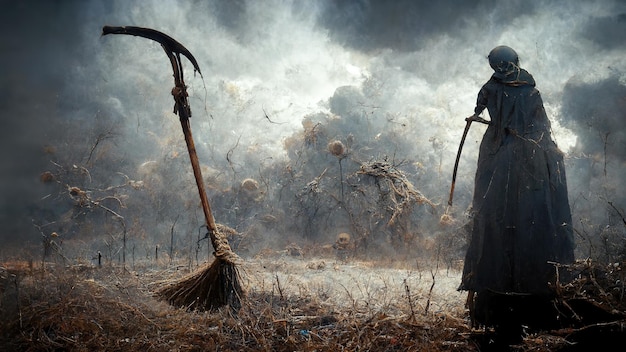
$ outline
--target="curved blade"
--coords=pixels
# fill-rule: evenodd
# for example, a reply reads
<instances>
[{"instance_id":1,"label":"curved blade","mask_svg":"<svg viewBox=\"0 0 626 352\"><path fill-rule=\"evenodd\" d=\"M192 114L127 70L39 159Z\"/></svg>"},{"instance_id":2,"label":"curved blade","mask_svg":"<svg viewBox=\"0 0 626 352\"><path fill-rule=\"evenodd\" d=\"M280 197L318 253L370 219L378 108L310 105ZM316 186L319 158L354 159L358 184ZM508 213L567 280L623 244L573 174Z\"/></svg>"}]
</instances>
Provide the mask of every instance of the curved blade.
<instances>
[{"instance_id":1,"label":"curved blade","mask_svg":"<svg viewBox=\"0 0 626 352\"><path fill-rule=\"evenodd\" d=\"M102 35L115 34L124 34L142 37L153 40L161 44L166 52L171 52L184 55L193 65L195 70L202 75L201 71L197 62L193 55L180 43L171 37L159 31L149 28L130 26L104 26L102 30Z\"/></svg>"}]
</instances>

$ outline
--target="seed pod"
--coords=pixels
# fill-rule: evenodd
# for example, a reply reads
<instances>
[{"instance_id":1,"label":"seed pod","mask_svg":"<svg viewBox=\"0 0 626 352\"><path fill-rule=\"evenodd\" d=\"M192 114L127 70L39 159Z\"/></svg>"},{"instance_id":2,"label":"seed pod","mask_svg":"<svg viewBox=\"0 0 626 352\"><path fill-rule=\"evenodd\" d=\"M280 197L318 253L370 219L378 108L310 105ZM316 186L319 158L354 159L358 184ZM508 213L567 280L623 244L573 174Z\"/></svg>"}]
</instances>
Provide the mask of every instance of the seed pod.
<instances>
[{"instance_id":1,"label":"seed pod","mask_svg":"<svg viewBox=\"0 0 626 352\"><path fill-rule=\"evenodd\" d=\"M336 140L329 142L329 143L327 147L329 152L334 155L334 156L339 157L345 154L346 149L344 145L341 141L337 140Z\"/></svg>"},{"instance_id":2,"label":"seed pod","mask_svg":"<svg viewBox=\"0 0 626 352\"><path fill-rule=\"evenodd\" d=\"M259 183L255 180L251 178L247 178L242 181L241 188L249 192L253 192L258 190L259 188Z\"/></svg>"}]
</instances>

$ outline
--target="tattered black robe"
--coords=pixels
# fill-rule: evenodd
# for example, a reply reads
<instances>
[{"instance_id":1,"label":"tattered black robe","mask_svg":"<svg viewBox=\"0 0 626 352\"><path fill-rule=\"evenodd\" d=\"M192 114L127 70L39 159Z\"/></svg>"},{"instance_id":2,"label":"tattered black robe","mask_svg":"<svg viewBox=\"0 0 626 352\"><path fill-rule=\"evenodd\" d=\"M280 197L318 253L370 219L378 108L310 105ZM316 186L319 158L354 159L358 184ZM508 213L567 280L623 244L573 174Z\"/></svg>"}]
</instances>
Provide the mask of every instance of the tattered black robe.
<instances>
[{"instance_id":1,"label":"tattered black robe","mask_svg":"<svg viewBox=\"0 0 626 352\"><path fill-rule=\"evenodd\" d=\"M563 155L551 138L550 123L544 109L542 99L532 76L525 70L519 69L504 78L495 73L482 88L478 96L476 114L488 109L491 121L481 142L473 196L471 237L466 257L460 290L527 293L534 294L546 294L550 292L548 282L555 281L555 267L547 262L571 263L574 259L573 250L574 246L564 166Z\"/></svg>"}]
</instances>

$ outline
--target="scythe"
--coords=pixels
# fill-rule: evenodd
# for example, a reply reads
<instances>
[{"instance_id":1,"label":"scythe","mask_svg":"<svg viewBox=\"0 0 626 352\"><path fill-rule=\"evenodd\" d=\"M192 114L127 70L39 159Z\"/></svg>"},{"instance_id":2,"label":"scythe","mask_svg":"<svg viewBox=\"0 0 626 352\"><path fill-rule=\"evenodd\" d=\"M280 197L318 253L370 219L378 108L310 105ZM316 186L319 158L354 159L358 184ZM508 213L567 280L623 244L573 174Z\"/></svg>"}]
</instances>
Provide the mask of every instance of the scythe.
<instances>
[{"instance_id":1,"label":"scythe","mask_svg":"<svg viewBox=\"0 0 626 352\"><path fill-rule=\"evenodd\" d=\"M184 56L194 65L194 70L201 74L198 63L191 53L180 43L169 36L154 29L130 26L115 27L111 26L103 26L102 35L115 34L124 34L142 37L156 41L161 45L170 61L174 74L175 85L171 92L175 101L174 113L178 114L184 135L192 166L210 239L215 252L215 260L201 272L171 287L167 287L160 292L171 304L195 309L208 310L222 306L227 305L237 311L241 306L240 300L243 295L243 290L241 286L236 264L239 258L232 250L225 236L219 232L210 208L190 127L189 119L191 114L180 55Z\"/></svg>"},{"instance_id":2,"label":"scythe","mask_svg":"<svg viewBox=\"0 0 626 352\"><path fill-rule=\"evenodd\" d=\"M466 124L461 140L458 150L455 162L452 179L449 197L448 206L451 207L452 205L456 179L457 175L458 167L463 146L470 127L472 122L474 121L482 123L489 125L491 123L475 114L471 116L466 118Z\"/></svg>"}]
</instances>

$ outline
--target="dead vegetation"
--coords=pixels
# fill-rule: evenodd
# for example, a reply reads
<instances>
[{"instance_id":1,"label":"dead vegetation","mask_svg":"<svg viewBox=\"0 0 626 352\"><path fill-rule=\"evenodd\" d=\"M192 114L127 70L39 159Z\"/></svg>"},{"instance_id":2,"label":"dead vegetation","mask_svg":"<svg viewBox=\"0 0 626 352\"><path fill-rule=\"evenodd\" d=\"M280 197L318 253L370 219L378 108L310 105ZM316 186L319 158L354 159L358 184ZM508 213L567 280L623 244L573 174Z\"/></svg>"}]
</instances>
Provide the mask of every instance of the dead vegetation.
<instances>
[{"instance_id":1,"label":"dead vegetation","mask_svg":"<svg viewBox=\"0 0 626 352\"><path fill-rule=\"evenodd\" d=\"M412 210L412 203L423 204L427 204L433 208L436 205L424 196L410 183L405 174L396 168L390 163L386 161L375 161L377 162L366 163L362 164L358 174L367 175L373 177L380 183L384 183L391 191L388 196L390 204L385 208L392 209L392 214L388 222L389 225L393 225L398 217L404 213Z\"/></svg>"},{"instance_id":2,"label":"dead vegetation","mask_svg":"<svg viewBox=\"0 0 626 352\"><path fill-rule=\"evenodd\" d=\"M236 315L229 309L216 310L211 313L200 313L174 308L154 297L154 293L167 282L176 280L180 273L175 265L161 271L120 272L120 268L64 267L48 264L45 271L25 265L17 267L12 263L4 263L3 267L2 296L2 344L12 350L32 351L49 350L146 350L159 351L230 350L234 351L353 350L366 347L371 350L433 350L472 350L465 337L469 332L462 319L442 313L411 317L398 311L397 315L367 308L377 302L358 302L355 296L347 308L333 303L321 291L316 294L303 292L295 293L289 279L280 279L278 273L271 284L252 287L242 308Z\"/></svg>"},{"instance_id":3,"label":"dead vegetation","mask_svg":"<svg viewBox=\"0 0 626 352\"><path fill-rule=\"evenodd\" d=\"M487 351L490 331L482 329L471 329L459 293L452 288L458 282L458 273L450 276L431 268L429 273L408 268L390 268L382 263L357 262L341 264L331 258L304 259L275 253L246 263L244 276L248 287L247 297L238 313L226 308L207 313L174 308L156 297L156 292L185 275L186 266L176 263L158 268L140 267L135 272L112 266L100 268L88 265L64 266L47 262L44 271L39 263L19 261L4 262L0 266L0 343L7 350L34 351L56 350L181 351L218 350L227 351L335 351L339 350L402 351ZM623 338L626 321L623 263L606 268L583 261L576 266L578 276L569 284L562 287L562 297L569 303L583 300L591 305L570 306L580 321L567 328L537 332L526 336L522 344L510 348L515 351L572 351L590 341L597 345L607 338Z\"/></svg>"}]
</instances>

